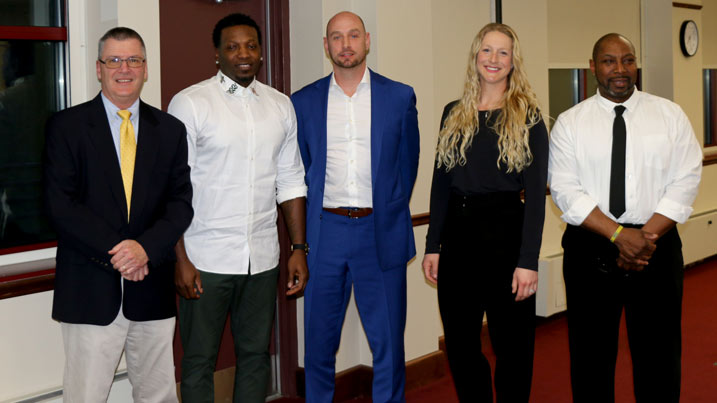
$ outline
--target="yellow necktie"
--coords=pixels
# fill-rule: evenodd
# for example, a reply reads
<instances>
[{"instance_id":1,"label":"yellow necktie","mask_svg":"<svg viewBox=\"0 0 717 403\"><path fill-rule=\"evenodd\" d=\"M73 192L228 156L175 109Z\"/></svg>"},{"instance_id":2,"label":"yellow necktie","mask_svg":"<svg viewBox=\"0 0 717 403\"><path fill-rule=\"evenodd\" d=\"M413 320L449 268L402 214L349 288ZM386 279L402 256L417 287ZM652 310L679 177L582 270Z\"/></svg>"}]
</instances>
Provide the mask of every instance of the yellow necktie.
<instances>
[{"instance_id":1,"label":"yellow necktie","mask_svg":"<svg viewBox=\"0 0 717 403\"><path fill-rule=\"evenodd\" d=\"M120 157L121 171L126 198L128 217L129 222L132 189L136 150L136 144L134 128L130 120L131 112L127 110L121 110L116 113L123 119L120 129Z\"/></svg>"}]
</instances>

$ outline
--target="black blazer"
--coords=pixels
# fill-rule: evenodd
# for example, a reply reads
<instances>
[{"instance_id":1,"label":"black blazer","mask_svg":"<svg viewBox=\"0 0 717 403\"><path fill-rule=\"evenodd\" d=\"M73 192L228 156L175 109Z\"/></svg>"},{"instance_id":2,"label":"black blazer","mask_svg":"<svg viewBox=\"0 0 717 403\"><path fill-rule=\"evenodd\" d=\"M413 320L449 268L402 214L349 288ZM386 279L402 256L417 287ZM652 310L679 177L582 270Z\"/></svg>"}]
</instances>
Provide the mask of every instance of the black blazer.
<instances>
[{"instance_id":1,"label":"black blazer","mask_svg":"<svg viewBox=\"0 0 717 403\"><path fill-rule=\"evenodd\" d=\"M45 207L58 235L55 284L52 317L62 322L101 325L110 324L117 316L121 302L125 318L136 321L165 319L175 315L175 296L173 282L175 256L172 248L192 220L190 169L187 163L186 129L179 120L140 101L139 131L129 224L120 167L102 99L99 94L93 100L57 113L47 121L44 169ZM123 239L134 239L142 245L149 258L149 275L141 282L124 281L124 296L119 272L112 268L108 251Z\"/></svg>"}]
</instances>

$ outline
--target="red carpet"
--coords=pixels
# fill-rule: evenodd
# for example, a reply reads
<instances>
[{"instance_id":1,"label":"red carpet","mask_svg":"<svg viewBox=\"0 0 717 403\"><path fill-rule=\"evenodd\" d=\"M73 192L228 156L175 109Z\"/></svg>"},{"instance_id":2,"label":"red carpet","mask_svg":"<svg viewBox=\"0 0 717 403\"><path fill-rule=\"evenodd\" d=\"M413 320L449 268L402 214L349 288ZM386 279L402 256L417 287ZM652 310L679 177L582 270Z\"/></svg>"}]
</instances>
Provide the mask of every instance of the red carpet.
<instances>
[{"instance_id":1,"label":"red carpet","mask_svg":"<svg viewBox=\"0 0 717 403\"><path fill-rule=\"evenodd\" d=\"M683 305L683 331L682 386L681 403L717 403L717 258L712 260L688 269L685 274ZM536 333L535 363L531 402L538 403L571 403L567 331L566 319L563 314L539 323ZM620 334L619 352L616 373L616 402L634 402L630 359L627 339L623 321ZM407 403L458 403L450 377L446 377L426 386L407 392ZM486 355L493 364L494 358L487 337L487 329L483 329L482 337ZM355 403L371 402L370 398L350 400Z\"/></svg>"}]
</instances>

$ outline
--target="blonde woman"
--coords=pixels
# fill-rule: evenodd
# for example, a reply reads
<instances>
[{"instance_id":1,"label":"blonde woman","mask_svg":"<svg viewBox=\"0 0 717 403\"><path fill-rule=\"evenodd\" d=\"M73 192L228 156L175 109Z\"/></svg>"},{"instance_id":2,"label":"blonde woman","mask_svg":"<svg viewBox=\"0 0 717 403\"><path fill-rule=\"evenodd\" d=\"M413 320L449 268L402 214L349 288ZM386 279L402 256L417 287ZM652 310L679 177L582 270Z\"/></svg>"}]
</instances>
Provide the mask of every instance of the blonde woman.
<instances>
[{"instance_id":1,"label":"blonde woman","mask_svg":"<svg viewBox=\"0 0 717 403\"><path fill-rule=\"evenodd\" d=\"M438 285L438 297L449 363L460 401L494 401L490 365L481 351L480 335L473 330L486 312L491 343L496 356L495 389L498 402L528 402L532 377L538 259L543 229L548 158L548 139L535 96L524 72L518 39L514 31L506 25L493 23L486 26L477 34L471 47L467 75L462 98L447 105L443 112L431 193L431 215L423 267L427 280Z\"/></svg>"}]
</instances>

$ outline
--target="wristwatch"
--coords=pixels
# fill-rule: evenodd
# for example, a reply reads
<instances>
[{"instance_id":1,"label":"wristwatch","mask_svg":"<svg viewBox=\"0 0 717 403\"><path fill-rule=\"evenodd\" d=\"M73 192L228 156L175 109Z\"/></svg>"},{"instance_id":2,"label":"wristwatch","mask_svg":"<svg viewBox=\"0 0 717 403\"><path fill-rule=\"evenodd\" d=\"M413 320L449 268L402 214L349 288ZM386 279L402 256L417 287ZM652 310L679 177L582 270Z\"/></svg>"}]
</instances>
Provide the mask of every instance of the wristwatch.
<instances>
[{"instance_id":1,"label":"wristwatch","mask_svg":"<svg viewBox=\"0 0 717 403\"><path fill-rule=\"evenodd\" d=\"M309 245L306 243L302 243L304 244L292 244L290 248L292 252L296 250L303 250L307 256L309 253Z\"/></svg>"}]
</instances>

